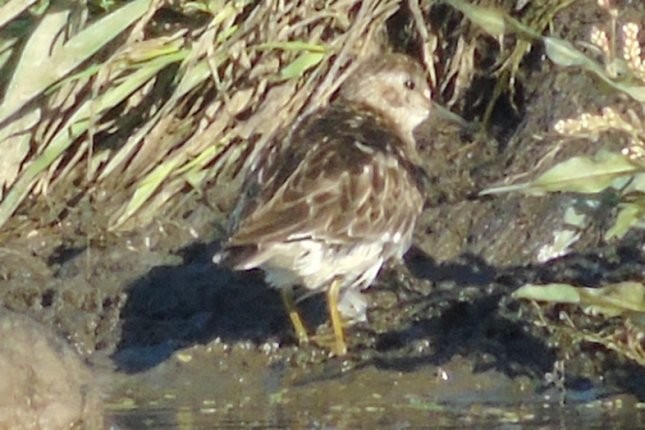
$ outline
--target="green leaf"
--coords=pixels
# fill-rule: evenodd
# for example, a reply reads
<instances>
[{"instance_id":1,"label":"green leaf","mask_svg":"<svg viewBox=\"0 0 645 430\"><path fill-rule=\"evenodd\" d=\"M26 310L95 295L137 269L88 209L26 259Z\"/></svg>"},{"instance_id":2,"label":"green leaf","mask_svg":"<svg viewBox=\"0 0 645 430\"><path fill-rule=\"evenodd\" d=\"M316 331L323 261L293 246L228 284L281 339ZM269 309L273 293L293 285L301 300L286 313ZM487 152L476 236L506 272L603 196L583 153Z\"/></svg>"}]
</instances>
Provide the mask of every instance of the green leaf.
<instances>
[{"instance_id":1,"label":"green leaf","mask_svg":"<svg viewBox=\"0 0 645 430\"><path fill-rule=\"evenodd\" d=\"M534 182L533 187L547 191L567 191L585 193L597 193L611 186L616 178L637 172L637 168L628 158L621 154L615 153L608 153L604 156L593 158L585 156L574 157L555 166L543 174Z\"/></svg>"},{"instance_id":2,"label":"green leaf","mask_svg":"<svg viewBox=\"0 0 645 430\"><path fill-rule=\"evenodd\" d=\"M0 108L0 124L9 116L16 112L30 100L41 93L56 80L51 75L53 67L49 58L51 51L62 48L55 43L57 36L62 32L68 20L69 14L68 10L54 13L50 13L45 16L30 36L20 56Z\"/></svg>"},{"instance_id":3,"label":"green leaf","mask_svg":"<svg viewBox=\"0 0 645 430\"><path fill-rule=\"evenodd\" d=\"M0 7L0 29L10 22L34 4L35 4L37 0L13 0L8 2Z\"/></svg>"},{"instance_id":4,"label":"green leaf","mask_svg":"<svg viewBox=\"0 0 645 430\"><path fill-rule=\"evenodd\" d=\"M595 314L599 313L609 317L621 315L625 313L636 312L641 313L645 312L645 285L638 282L619 282L621 283L611 284L601 288L580 288L581 304L586 307L585 312Z\"/></svg>"},{"instance_id":5,"label":"green leaf","mask_svg":"<svg viewBox=\"0 0 645 430\"><path fill-rule=\"evenodd\" d=\"M173 171L177 167L178 159L176 159L160 164L142 180L138 184L138 186L127 206L124 213L111 225L111 228L115 229L122 225L128 219L155 193L161 184Z\"/></svg>"},{"instance_id":6,"label":"green leaf","mask_svg":"<svg viewBox=\"0 0 645 430\"><path fill-rule=\"evenodd\" d=\"M286 42L271 42L259 44L254 47L255 49L262 50L266 50L279 49L287 51L305 51L314 52L325 53L327 50L326 46L303 41L288 41Z\"/></svg>"},{"instance_id":7,"label":"green leaf","mask_svg":"<svg viewBox=\"0 0 645 430\"><path fill-rule=\"evenodd\" d=\"M555 283L544 285L526 284L515 291L512 295L512 298L538 301L558 303L567 303L576 304L580 302L580 297L578 289L568 284L562 284Z\"/></svg>"},{"instance_id":8,"label":"green leaf","mask_svg":"<svg viewBox=\"0 0 645 430\"><path fill-rule=\"evenodd\" d=\"M80 135L86 131L90 123L89 119L92 113L98 114L113 107L124 100L158 73L160 69L170 62L182 57L178 54L167 56L166 62L158 61L151 63L132 74L118 86L114 87L104 94L97 100L87 100L79 107L47 145L43 152L32 161L19 176L0 205L0 226L6 222L26 195L39 174L55 161Z\"/></svg>"},{"instance_id":9,"label":"green leaf","mask_svg":"<svg viewBox=\"0 0 645 430\"><path fill-rule=\"evenodd\" d=\"M479 26L490 35L496 37L504 35L506 30L505 21L505 15L502 11L488 7L477 6L461 0L447 0L446 2L463 13L465 15L475 24Z\"/></svg>"},{"instance_id":10,"label":"green leaf","mask_svg":"<svg viewBox=\"0 0 645 430\"><path fill-rule=\"evenodd\" d=\"M579 66L583 65L590 66L595 64L585 55L574 47L570 42L557 38L547 36L542 38L544 43L545 51L550 60L558 65L566 67L573 66Z\"/></svg>"},{"instance_id":11,"label":"green leaf","mask_svg":"<svg viewBox=\"0 0 645 430\"><path fill-rule=\"evenodd\" d=\"M615 181L620 178L625 178L638 172L638 167L631 162L627 157L619 153L600 152L594 157L584 156L574 157L560 163L548 170L532 182L490 188L483 191L479 195L493 194L514 191L522 191L527 194L538 195L556 191L586 193L597 193L615 185Z\"/></svg>"},{"instance_id":12,"label":"green leaf","mask_svg":"<svg viewBox=\"0 0 645 430\"><path fill-rule=\"evenodd\" d=\"M281 70L280 74L280 78L285 79L289 79L301 76L304 72L320 63L325 56L325 54L320 52L305 52L300 55L292 62Z\"/></svg>"},{"instance_id":13,"label":"green leaf","mask_svg":"<svg viewBox=\"0 0 645 430\"><path fill-rule=\"evenodd\" d=\"M569 42L558 38L550 37L541 37L544 43L546 55L556 64L565 67L578 66L594 74L615 89L625 93L634 99L640 102L645 102L645 86L640 86L621 81L617 81L607 74L605 68L589 58L583 53L577 49Z\"/></svg>"},{"instance_id":14,"label":"green leaf","mask_svg":"<svg viewBox=\"0 0 645 430\"><path fill-rule=\"evenodd\" d=\"M577 287L567 284L560 284L556 283L543 285L527 284L517 290L512 294L513 298L555 303L561 303L578 304L583 307L585 312L592 314L602 314L608 317L612 317L633 312L641 313L645 312L645 285L639 282L621 282L614 284L610 284L600 288L591 288Z\"/></svg>"},{"instance_id":15,"label":"green leaf","mask_svg":"<svg viewBox=\"0 0 645 430\"><path fill-rule=\"evenodd\" d=\"M633 203L628 203L621 205L621 208L616 218L614 225L606 232L605 237L606 240L610 240L614 238L621 239L627 232L627 231L633 227L645 227L645 198L641 198L641 201Z\"/></svg>"},{"instance_id":16,"label":"green leaf","mask_svg":"<svg viewBox=\"0 0 645 430\"><path fill-rule=\"evenodd\" d=\"M10 90L0 106L0 124L6 119L36 97L44 93L47 88L66 76L82 63L120 34L148 10L150 0L134 0L89 26L74 36L62 46L56 47L55 43L59 38L61 31L67 21L68 11L48 13L31 36L17 66L9 86ZM53 49L52 56L46 54ZM36 69L39 73L33 73Z\"/></svg>"}]
</instances>

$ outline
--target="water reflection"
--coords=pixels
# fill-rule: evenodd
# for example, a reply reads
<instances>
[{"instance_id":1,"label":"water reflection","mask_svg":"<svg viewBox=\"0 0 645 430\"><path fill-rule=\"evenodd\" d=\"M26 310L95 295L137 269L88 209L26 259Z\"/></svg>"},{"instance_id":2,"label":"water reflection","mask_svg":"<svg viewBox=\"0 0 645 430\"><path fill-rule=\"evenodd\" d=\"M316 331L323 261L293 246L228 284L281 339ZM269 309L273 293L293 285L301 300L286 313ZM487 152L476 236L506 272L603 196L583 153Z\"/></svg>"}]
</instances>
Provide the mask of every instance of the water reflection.
<instances>
[{"instance_id":1,"label":"water reflection","mask_svg":"<svg viewBox=\"0 0 645 430\"><path fill-rule=\"evenodd\" d=\"M159 407L139 408L128 410L114 410L106 413L106 428L113 430L153 429L166 430L197 430L229 428L260 428L264 429L285 428L329 429L386 428L392 429L423 428L515 429L536 429L555 428L559 429L604 428L620 429L643 428L645 424L645 410L637 405L626 407L618 402L596 402L563 406L550 404L511 407L507 408L474 404L464 408L458 408L426 402L418 401L399 407L368 406L358 407L352 405L323 412L313 406L312 410L280 406L267 414L272 418L259 418L258 413L267 412L267 407L261 406L252 410L219 409L215 407L183 407L173 408Z\"/></svg>"}]
</instances>

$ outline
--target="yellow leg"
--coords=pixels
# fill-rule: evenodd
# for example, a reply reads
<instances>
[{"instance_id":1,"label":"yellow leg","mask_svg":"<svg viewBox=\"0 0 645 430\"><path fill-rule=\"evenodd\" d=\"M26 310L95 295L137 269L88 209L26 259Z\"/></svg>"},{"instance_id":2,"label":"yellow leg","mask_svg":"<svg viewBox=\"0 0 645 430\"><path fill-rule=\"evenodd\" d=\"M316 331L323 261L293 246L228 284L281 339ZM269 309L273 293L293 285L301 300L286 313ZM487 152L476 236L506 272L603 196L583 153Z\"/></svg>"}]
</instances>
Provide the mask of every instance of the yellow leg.
<instances>
[{"instance_id":1,"label":"yellow leg","mask_svg":"<svg viewBox=\"0 0 645 430\"><path fill-rule=\"evenodd\" d=\"M330 317L335 339L335 343L333 351L337 356L342 356L346 354L347 350L346 344L345 342L341 318L338 309L338 298L341 286L339 280L334 280L327 293L327 300Z\"/></svg>"},{"instance_id":2,"label":"yellow leg","mask_svg":"<svg viewBox=\"0 0 645 430\"><path fill-rule=\"evenodd\" d=\"M288 288L280 288L282 298L297 336L299 344L306 344L309 340L308 335L294 302L292 289L287 287Z\"/></svg>"}]
</instances>

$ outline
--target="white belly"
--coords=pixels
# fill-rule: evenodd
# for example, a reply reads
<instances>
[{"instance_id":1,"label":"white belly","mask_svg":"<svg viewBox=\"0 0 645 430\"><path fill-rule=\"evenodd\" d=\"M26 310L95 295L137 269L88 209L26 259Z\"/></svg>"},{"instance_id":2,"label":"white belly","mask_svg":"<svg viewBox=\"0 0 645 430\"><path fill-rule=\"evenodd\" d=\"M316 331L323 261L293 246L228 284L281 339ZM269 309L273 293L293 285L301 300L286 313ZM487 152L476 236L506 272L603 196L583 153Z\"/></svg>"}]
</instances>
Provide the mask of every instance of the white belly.
<instances>
[{"instance_id":1,"label":"white belly","mask_svg":"<svg viewBox=\"0 0 645 430\"><path fill-rule=\"evenodd\" d=\"M377 275L384 261L382 253L383 243L359 243L349 247L343 247L340 252L314 240L302 240L285 243L273 244L271 250L271 257L260 266L265 272L266 281L271 285L277 288L289 287L299 285L313 291L320 291L329 287L334 279L338 279L342 282L341 293L338 308L344 317L353 321L362 321L366 319L367 304L359 290L368 287Z\"/></svg>"},{"instance_id":2,"label":"white belly","mask_svg":"<svg viewBox=\"0 0 645 430\"><path fill-rule=\"evenodd\" d=\"M326 245L314 240L301 240L287 243L273 244L271 248L271 257L260 266L266 273L267 282L278 288L296 285L300 285L310 290L317 290L327 288L334 279L340 279L344 288L353 285L368 286L376 276L383 262L382 255L382 243L361 243L348 247L343 247L341 251L331 249Z\"/></svg>"}]
</instances>

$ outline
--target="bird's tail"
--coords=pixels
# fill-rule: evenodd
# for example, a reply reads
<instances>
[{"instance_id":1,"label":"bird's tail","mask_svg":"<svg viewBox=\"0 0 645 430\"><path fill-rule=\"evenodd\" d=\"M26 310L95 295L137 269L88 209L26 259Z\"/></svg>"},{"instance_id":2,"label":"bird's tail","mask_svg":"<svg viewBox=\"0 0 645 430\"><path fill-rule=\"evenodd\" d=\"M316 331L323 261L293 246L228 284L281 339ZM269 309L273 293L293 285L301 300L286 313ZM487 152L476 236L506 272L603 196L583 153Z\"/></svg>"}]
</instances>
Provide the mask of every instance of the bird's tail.
<instances>
[{"instance_id":1,"label":"bird's tail","mask_svg":"<svg viewBox=\"0 0 645 430\"><path fill-rule=\"evenodd\" d=\"M256 268L266 261L267 257L257 246L229 246L222 249L214 254L212 261L216 264L228 267L234 270L248 270Z\"/></svg>"}]
</instances>

